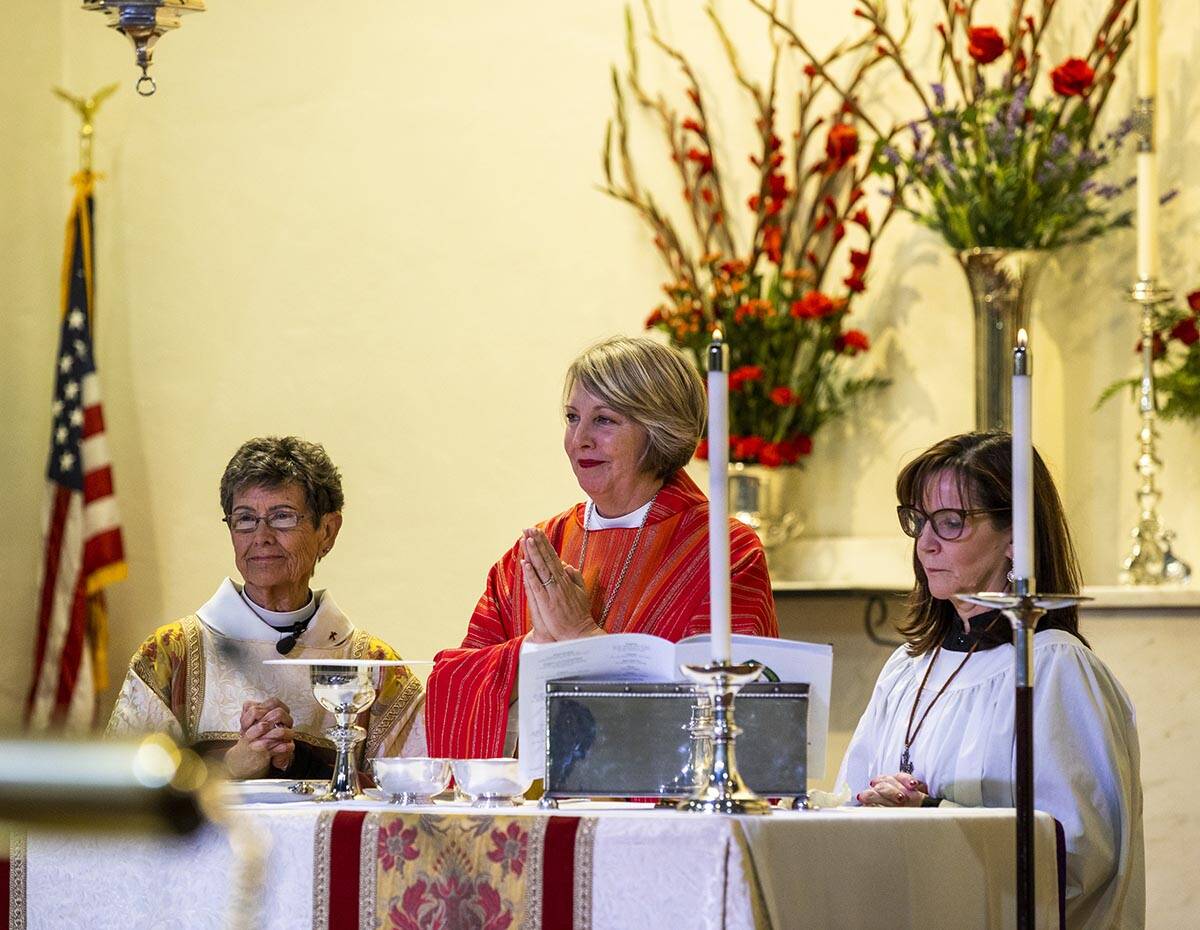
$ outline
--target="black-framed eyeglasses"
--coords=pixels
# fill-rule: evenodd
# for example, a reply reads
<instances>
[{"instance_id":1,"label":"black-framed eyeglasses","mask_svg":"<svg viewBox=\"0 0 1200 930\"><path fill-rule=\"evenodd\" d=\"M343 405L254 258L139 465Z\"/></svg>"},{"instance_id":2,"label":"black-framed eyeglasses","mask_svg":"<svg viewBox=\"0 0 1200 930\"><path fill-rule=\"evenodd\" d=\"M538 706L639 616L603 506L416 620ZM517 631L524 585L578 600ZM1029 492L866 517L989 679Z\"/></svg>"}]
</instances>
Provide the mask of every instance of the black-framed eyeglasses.
<instances>
[{"instance_id":1,"label":"black-framed eyeglasses","mask_svg":"<svg viewBox=\"0 0 1200 930\"><path fill-rule=\"evenodd\" d=\"M260 522L265 522L270 529L278 531L288 531L296 528L304 517L300 512L288 509L273 510L262 517L250 511L240 511L227 515L222 519L234 533L247 534L255 532Z\"/></svg>"},{"instance_id":2,"label":"black-framed eyeglasses","mask_svg":"<svg viewBox=\"0 0 1200 930\"><path fill-rule=\"evenodd\" d=\"M915 539L919 538L926 524L930 524L935 534L944 541L952 541L960 538L965 529L968 515L1007 512L1007 508L973 509L963 509L947 508L928 513L919 508L901 505L897 507L897 514L902 531L908 536Z\"/></svg>"}]
</instances>

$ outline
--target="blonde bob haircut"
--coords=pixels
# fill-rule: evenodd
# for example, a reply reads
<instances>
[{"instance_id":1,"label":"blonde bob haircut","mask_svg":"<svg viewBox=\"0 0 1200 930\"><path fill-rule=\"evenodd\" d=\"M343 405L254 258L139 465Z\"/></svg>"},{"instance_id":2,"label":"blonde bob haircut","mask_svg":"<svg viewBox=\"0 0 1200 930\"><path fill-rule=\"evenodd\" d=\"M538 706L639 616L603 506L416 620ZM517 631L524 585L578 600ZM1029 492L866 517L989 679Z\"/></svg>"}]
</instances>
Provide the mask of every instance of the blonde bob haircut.
<instances>
[{"instance_id":1,"label":"blonde bob haircut","mask_svg":"<svg viewBox=\"0 0 1200 930\"><path fill-rule=\"evenodd\" d=\"M688 463L706 427L707 401L704 384L694 364L680 352L646 337L614 337L592 346L571 363L566 375L563 394L564 404L577 383L590 395L643 427L649 434L641 465L644 470L663 480Z\"/></svg>"}]
</instances>

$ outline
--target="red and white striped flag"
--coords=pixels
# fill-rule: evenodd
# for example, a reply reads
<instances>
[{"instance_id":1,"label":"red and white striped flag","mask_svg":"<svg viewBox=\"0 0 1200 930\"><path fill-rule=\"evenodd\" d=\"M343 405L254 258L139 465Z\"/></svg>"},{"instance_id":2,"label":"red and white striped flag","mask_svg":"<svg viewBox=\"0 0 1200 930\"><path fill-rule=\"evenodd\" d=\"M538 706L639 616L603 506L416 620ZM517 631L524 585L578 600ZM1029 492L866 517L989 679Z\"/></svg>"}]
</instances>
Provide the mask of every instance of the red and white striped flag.
<instances>
[{"instance_id":1,"label":"red and white striped flag","mask_svg":"<svg viewBox=\"0 0 1200 930\"><path fill-rule=\"evenodd\" d=\"M107 620L102 589L127 575L100 398L100 386L93 353L92 324L94 284L92 227L94 175L84 171L74 177L75 197L67 225L62 284L62 316L53 402L50 449L47 464L47 492L34 676L27 707L27 724L31 730L62 729L81 732L95 724L97 693L107 688Z\"/></svg>"}]
</instances>

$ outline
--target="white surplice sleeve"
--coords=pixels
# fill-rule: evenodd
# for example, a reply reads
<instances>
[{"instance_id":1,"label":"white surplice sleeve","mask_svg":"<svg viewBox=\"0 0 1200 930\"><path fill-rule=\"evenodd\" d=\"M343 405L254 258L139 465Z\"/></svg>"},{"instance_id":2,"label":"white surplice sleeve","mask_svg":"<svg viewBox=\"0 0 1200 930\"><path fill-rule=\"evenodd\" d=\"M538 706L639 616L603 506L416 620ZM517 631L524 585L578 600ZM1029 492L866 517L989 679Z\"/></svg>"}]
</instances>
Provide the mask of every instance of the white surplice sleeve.
<instances>
[{"instance_id":1,"label":"white surplice sleeve","mask_svg":"<svg viewBox=\"0 0 1200 930\"><path fill-rule=\"evenodd\" d=\"M1035 649L1034 697L1035 757L1035 805L1051 814L1063 825L1067 854L1065 894L1070 928L1139 928L1144 926L1145 888L1140 755L1134 710L1122 687L1094 653L1076 642L1053 642ZM1015 768L1015 748L1009 765Z\"/></svg>"}]
</instances>

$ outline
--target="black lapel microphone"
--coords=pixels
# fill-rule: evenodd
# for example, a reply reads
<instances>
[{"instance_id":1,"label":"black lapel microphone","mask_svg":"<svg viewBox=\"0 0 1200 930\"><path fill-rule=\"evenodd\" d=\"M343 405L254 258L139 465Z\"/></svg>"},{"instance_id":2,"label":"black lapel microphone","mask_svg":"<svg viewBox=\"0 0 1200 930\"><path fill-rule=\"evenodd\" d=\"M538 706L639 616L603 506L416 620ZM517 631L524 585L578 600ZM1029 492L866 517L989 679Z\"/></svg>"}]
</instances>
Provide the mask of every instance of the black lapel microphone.
<instances>
[{"instance_id":1,"label":"black lapel microphone","mask_svg":"<svg viewBox=\"0 0 1200 930\"><path fill-rule=\"evenodd\" d=\"M307 619L291 625L290 627L280 628L279 631L288 630L287 634L277 641L275 648L281 656L286 656L293 650L299 637L304 633L313 618L311 617Z\"/></svg>"}]
</instances>

